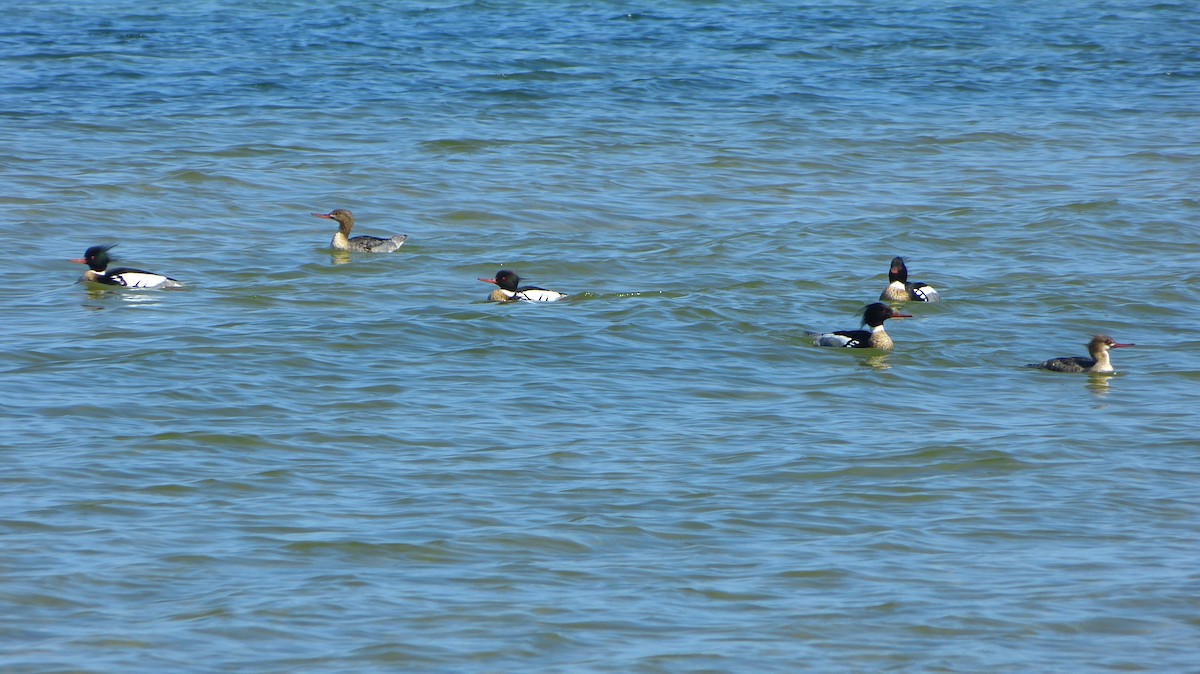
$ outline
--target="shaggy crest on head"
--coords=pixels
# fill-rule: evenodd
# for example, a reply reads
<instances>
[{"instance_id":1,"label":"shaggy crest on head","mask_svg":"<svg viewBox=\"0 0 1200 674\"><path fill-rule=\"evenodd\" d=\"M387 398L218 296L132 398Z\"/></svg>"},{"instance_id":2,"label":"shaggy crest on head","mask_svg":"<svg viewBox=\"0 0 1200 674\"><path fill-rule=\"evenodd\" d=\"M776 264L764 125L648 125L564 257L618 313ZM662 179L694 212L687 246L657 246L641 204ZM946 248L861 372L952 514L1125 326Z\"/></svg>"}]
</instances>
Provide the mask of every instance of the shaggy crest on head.
<instances>
[{"instance_id":1,"label":"shaggy crest on head","mask_svg":"<svg viewBox=\"0 0 1200 674\"><path fill-rule=\"evenodd\" d=\"M71 261L80 262L88 265L90 269L102 272L107 268L108 264L112 262L113 258L108 255L108 251L117 245L116 243L91 246L87 249L81 259Z\"/></svg>"},{"instance_id":2,"label":"shaggy crest on head","mask_svg":"<svg viewBox=\"0 0 1200 674\"><path fill-rule=\"evenodd\" d=\"M898 314L886 304L877 302L866 306L862 311L862 324L874 327L882 324L888 319L894 317L904 317Z\"/></svg>"},{"instance_id":3,"label":"shaggy crest on head","mask_svg":"<svg viewBox=\"0 0 1200 674\"><path fill-rule=\"evenodd\" d=\"M501 270L495 275L494 282L498 286L506 290L516 291L519 285L520 278L516 273L509 270Z\"/></svg>"}]
</instances>

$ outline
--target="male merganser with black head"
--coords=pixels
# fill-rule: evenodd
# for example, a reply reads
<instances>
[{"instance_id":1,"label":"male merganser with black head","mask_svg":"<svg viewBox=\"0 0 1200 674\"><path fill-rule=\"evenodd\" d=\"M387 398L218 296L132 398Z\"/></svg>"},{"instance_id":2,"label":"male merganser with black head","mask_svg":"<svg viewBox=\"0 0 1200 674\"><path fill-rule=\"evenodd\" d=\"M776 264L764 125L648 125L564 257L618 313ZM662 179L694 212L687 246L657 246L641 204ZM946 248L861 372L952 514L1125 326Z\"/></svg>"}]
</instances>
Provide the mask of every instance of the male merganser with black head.
<instances>
[{"instance_id":1,"label":"male merganser with black head","mask_svg":"<svg viewBox=\"0 0 1200 674\"><path fill-rule=\"evenodd\" d=\"M555 301L567 296L568 294L532 286L519 287L520 278L516 273L510 270L501 270L492 278L478 278L484 282L499 286L488 295L488 301L501 302L516 301L545 302Z\"/></svg>"},{"instance_id":2,"label":"male merganser with black head","mask_svg":"<svg viewBox=\"0 0 1200 674\"><path fill-rule=\"evenodd\" d=\"M1063 357L1051 359L1040 363L1030 364L1026 367L1049 370L1059 372L1111 373L1115 371L1110 361L1109 352L1110 348L1120 348L1131 347L1136 345L1119 343L1105 335L1095 335L1089 342L1087 346L1090 357Z\"/></svg>"},{"instance_id":3,"label":"male merganser with black head","mask_svg":"<svg viewBox=\"0 0 1200 674\"><path fill-rule=\"evenodd\" d=\"M889 273L889 284L880 296L880 301L912 301L933 302L938 301L940 297L936 289L924 283L908 281L908 273L903 257L894 257L891 262Z\"/></svg>"},{"instance_id":4,"label":"male merganser with black head","mask_svg":"<svg viewBox=\"0 0 1200 674\"><path fill-rule=\"evenodd\" d=\"M827 333L807 332L809 336L816 338L816 344L820 346L858 348L891 349L894 344L885 331L883 325L888 318L907 318L912 316L896 312L884 303L874 303L867 306L863 311L863 324L869 326L871 330L850 330Z\"/></svg>"},{"instance_id":5,"label":"male merganser with black head","mask_svg":"<svg viewBox=\"0 0 1200 674\"><path fill-rule=\"evenodd\" d=\"M171 278L158 274L136 269L122 267L109 270L108 266L111 261L107 251L117 244L91 246L86 250L83 258L69 260L75 263L87 264L89 268L80 280L108 285L133 288L181 288L183 284Z\"/></svg>"},{"instance_id":6,"label":"male merganser with black head","mask_svg":"<svg viewBox=\"0 0 1200 674\"><path fill-rule=\"evenodd\" d=\"M399 235L388 238L384 238L362 235L350 238L349 235L355 223L353 214L345 209L336 209L327 214L311 213L316 217L334 220L339 224L339 230L332 238L331 247L337 250L356 252L381 253L390 253L399 249L407 239L407 235Z\"/></svg>"}]
</instances>

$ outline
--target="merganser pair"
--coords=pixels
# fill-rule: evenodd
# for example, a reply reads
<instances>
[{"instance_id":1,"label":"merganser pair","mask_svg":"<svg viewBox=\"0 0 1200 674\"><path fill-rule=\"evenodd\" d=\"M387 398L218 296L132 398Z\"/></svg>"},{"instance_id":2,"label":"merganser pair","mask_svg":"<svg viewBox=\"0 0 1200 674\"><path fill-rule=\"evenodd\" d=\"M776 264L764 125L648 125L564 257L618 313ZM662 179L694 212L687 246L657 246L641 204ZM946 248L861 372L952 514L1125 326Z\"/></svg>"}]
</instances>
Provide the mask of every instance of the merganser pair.
<instances>
[{"instance_id":1,"label":"merganser pair","mask_svg":"<svg viewBox=\"0 0 1200 674\"><path fill-rule=\"evenodd\" d=\"M885 304L877 302L864 307L862 324L869 326L870 330L846 330L827 333L806 332L809 336L815 338L817 346L853 348L893 349L894 343L884 329L884 322L890 318L908 318L912 316L900 313Z\"/></svg>"},{"instance_id":2,"label":"merganser pair","mask_svg":"<svg viewBox=\"0 0 1200 674\"><path fill-rule=\"evenodd\" d=\"M890 318L911 318L911 315L899 313L882 302L888 301L893 302L913 301L932 302L940 300L938 292L928 284L908 281L908 273L904 258L897 256L892 259L889 271L889 284L880 295L880 301L864 307L862 323L870 329L847 330L824 333L807 332L809 336L814 337L818 346L853 348L893 349L894 343L883 327L886 320Z\"/></svg>"},{"instance_id":3,"label":"merganser pair","mask_svg":"<svg viewBox=\"0 0 1200 674\"><path fill-rule=\"evenodd\" d=\"M940 298L937 290L925 283L908 281L908 271L904 259L898 256L892 259L889 271L889 284L881 294L879 300L884 301L898 302L905 301L937 302Z\"/></svg>"},{"instance_id":4,"label":"merganser pair","mask_svg":"<svg viewBox=\"0 0 1200 674\"><path fill-rule=\"evenodd\" d=\"M349 235L355 223L353 214L349 210L343 209L336 209L326 214L312 213L313 216L333 220L339 224L339 231L333 236L330 246L337 250L353 252L380 253L390 253L399 249L407 239L407 235L398 235L387 238L360 235L350 239Z\"/></svg>"},{"instance_id":5,"label":"merganser pair","mask_svg":"<svg viewBox=\"0 0 1200 674\"><path fill-rule=\"evenodd\" d=\"M534 286L520 286L520 277L514 272L510 270L501 270L492 278L479 278L480 281L497 285L498 287L489 294L488 301L499 302L521 301L538 302L545 302L556 301L568 296L567 294Z\"/></svg>"},{"instance_id":6,"label":"merganser pair","mask_svg":"<svg viewBox=\"0 0 1200 674\"><path fill-rule=\"evenodd\" d=\"M1079 373L1111 373L1115 371L1110 361L1109 350L1113 348L1123 348L1135 346L1134 344L1118 343L1110 337L1105 335L1096 335L1087 343L1087 349L1091 357L1061 357L1048 360L1041 363L1030 364L1026 367L1060 372Z\"/></svg>"},{"instance_id":7,"label":"merganser pair","mask_svg":"<svg viewBox=\"0 0 1200 674\"><path fill-rule=\"evenodd\" d=\"M111 261L108 251L117 244L90 246L85 252L83 258L69 260L75 263L87 264L89 268L80 280L107 285L134 288L180 288L184 285L171 277L132 268L107 269Z\"/></svg>"}]
</instances>

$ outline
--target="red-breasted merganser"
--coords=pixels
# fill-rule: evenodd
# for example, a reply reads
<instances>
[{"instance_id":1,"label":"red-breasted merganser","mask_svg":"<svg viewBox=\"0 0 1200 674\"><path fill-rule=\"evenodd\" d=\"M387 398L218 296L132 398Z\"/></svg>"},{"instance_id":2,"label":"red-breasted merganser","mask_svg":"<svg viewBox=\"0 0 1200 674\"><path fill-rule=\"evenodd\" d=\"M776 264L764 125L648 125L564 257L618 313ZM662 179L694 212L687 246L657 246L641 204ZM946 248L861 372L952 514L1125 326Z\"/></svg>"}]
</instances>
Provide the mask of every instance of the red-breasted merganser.
<instances>
[{"instance_id":1,"label":"red-breasted merganser","mask_svg":"<svg viewBox=\"0 0 1200 674\"><path fill-rule=\"evenodd\" d=\"M936 289L924 283L908 281L908 272L903 257L894 257L891 262L889 273L889 284L882 293L879 299L883 301L912 301L933 302L938 301L940 297Z\"/></svg>"},{"instance_id":2,"label":"red-breasted merganser","mask_svg":"<svg viewBox=\"0 0 1200 674\"><path fill-rule=\"evenodd\" d=\"M331 245L333 249L353 252L390 253L399 249L407 239L407 235L400 235L384 238L369 236L357 236L350 239L349 235L355 223L353 214L345 209L336 209L327 214L311 213L316 217L334 220L339 224L339 230L332 238Z\"/></svg>"},{"instance_id":3,"label":"red-breasted merganser","mask_svg":"<svg viewBox=\"0 0 1200 674\"><path fill-rule=\"evenodd\" d=\"M180 288L184 285L171 277L136 269L124 268L107 269L111 261L107 251L118 244L90 246L85 252L83 258L69 260L75 263L87 264L89 268L80 280L107 285L134 288Z\"/></svg>"},{"instance_id":4,"label":"red-breasted merganser","mask_svg":"<svg viewBox=\"0 0 1200 674\"><path fill-rule=\"evenodd\" d=\"M1040 363L1030 364L1026 367L1062 372L1111 373L1115 371L1110 361L1109 352L1110 348L1120 348L1131 347L1136 345L1119 343L1105 335L1094 335L1087 345L1088 351L1091 357L1063 357L1051 359Z\"/></svg>"},{"instance_id":5,"label":"red-breasted merganser","mask_svg":"<svg viewBox=\"0 0 1200 674\"><path fill-rule=\"evenodd\" d=\"M478 280L499 286L489 294L488 301L501 302L516 301L545 302L555 301L564 298L568 294L532 286L519 287L520 277L511 270L501 270L492 278L479 278Z\"/></svg>"},{"instance_id":6,"label":"red-breasted merganser","mask_svg":"<svg viewBox=\"0 0 1200 674\"><path fill-rule=\"evenodd\" d=\"M894 343L884 330L883 323L890 318L907 318L912 316L896 312L884 303L872 303L863 310L863 324L869 326L871 330L849 330L826 333L807 332L809 336L816 338L816 344L820 346L858 348L891 349Z\"/></svg>"}]
</instances>

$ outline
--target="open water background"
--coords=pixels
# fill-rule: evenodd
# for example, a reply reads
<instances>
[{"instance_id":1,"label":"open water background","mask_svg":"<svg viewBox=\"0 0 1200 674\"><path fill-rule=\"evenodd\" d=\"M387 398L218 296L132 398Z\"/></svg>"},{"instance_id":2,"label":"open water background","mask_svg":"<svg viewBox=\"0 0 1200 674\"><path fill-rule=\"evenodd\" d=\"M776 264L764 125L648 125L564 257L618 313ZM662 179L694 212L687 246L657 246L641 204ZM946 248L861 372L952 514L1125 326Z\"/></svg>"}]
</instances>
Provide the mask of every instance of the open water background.
<instances>
[{"instance_id":1,"label":"open water background","mask_svg":"<svg viewBox=\"0 0 1200 674\"><path fill-rule=\"evenodd\" d=\"M1092 1L981 3L935 0L784 2L409 2L12 0L0 29L0 195L7 237L0 345L0 672L967 672L1200 671L1200 345L1195 330L1200 251L1200 13L1193 2ZM856 327L855 313L884 288L888 259L899 254L946 298L888 326L898 348L886 355L812 348L802 331ZM66 260L101 242L118 242L123 264L170 274L191 286L179 292L89 291ZM334 258L326 248L331 224L308 213L351 208L363 234L411 236L399 254ZM1054 375L1020 365L1075 354L1095 331L1139 346L1114 353L1115 377ZM553 305L490 305L477 279L504 267L574 297Z\"/></svg>"}]
</instances>

